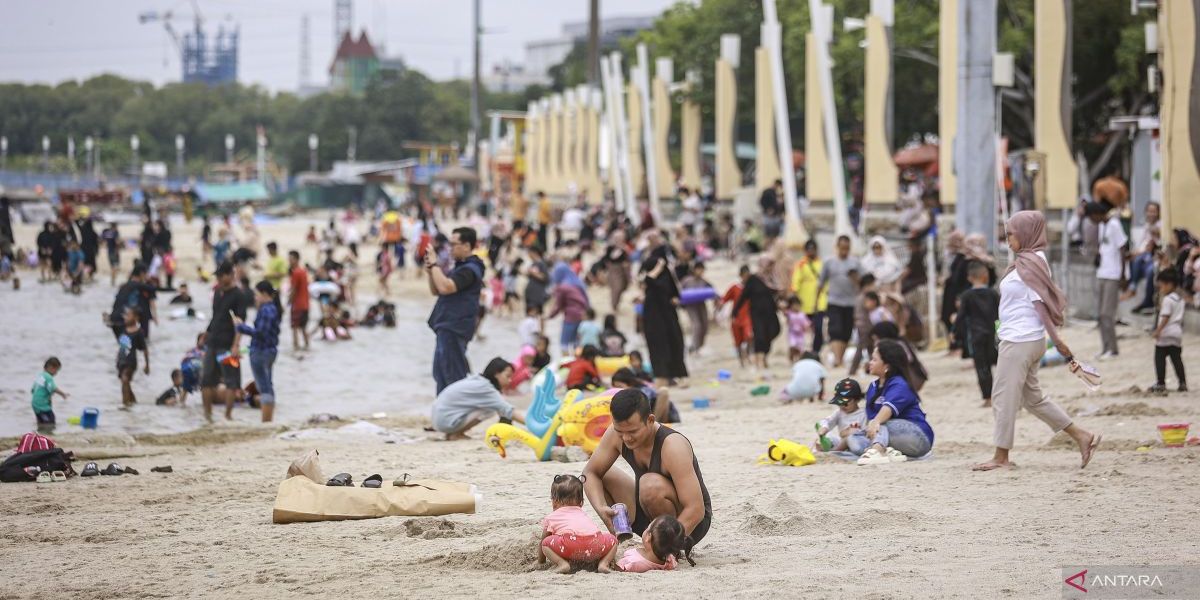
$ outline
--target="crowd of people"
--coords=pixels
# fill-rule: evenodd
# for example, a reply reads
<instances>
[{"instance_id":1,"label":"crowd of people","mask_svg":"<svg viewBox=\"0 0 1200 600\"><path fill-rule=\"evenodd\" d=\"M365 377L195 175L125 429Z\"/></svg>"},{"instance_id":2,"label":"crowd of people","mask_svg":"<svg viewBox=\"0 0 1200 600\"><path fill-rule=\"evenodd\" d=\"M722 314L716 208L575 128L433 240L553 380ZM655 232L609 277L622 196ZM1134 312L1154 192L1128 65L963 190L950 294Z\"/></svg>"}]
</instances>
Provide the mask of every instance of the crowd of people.
<instances>
[{"instance_id":1,"label":"crowd of people","mask_svg":"<svg viewBox=\"0 0 1200 600\"><path fill-rule=\"evenodd\" d=\"M753 382L781 383L780 402L827 401L836 408L816 426L815 451L840 453L865 466L927 458L936 435L919 393L931 376L918 355L930 343L927 325L929 286L941 287L941 301L935 312L952 354L973 362L982 403L994 413L993 458L974 467L983 471L1010 467L1016 414L1023 407L1077 444L1086 467L1102 437L1082 427L1040 391L1037 374L1049 338L1072 372L1087 371L1058 332L1065 322L1066 298L1050 273L1044 218L1038 211L1017 211L1004 226L1011 258L1002 274L983 234L949 231L934 272L928 272L929 224L910 214L903 239L872 236L858 253L852 236L840 235L825 254L813 238L794 262L784 240L780 190L762 196L763 218L735 227L732 215L682 188L675 227L665 227L643 202L637 224L612 204L588 205L581 198L558 208L543 194L499 199L460 226L444 227L426 203L402 214L379 207L369 216L352 209L309 231L305 248L282 251L276 242L262 243L252 214L225 216L215 234L206 216L201 240L213 271L200 267L198 277L212 286L211 317L157 403L182 404L198 389L207 419L222 404L227 419L240 401L260 408L262 421L272 421L276 399L273 371L285 322L290 323L293 351L309 350L311 339L348 340L352 326L396 326L389 279L421 273L434 303L426 324L434 333L432 430L456 440L490 419L523 423L526 414L506 399L547 369L564 387L589 392L612 387L612 423L579 477L561 476L554 480L540 557L565 570L573 560L590 560L605 571L613 561L624 570L670 568L706 535L712 520L711 502L690 440L664 424L680 421L669 391L688 386L690 359L707 354L712 324L729 327L735 354ZM1200 268L1200 244L1180 229L1169 261L1156 232L1157 206L1151 203L1133 249L1116 207L1099 200L1082 206L1081 213L1096 229L1101 361L1117 355L1115 303L1146 288L1142 306L1155 310L1155 392L1165 392L1166 361L1171 360L1181 390L1187 390L1182 359L1182 315ZM139 368L149 376L151 326L158 323L157 294L169 291L193 315L187 284L175 285L176 270L168 221L146 215L137 255L104 320L117 342L116 367L124 406L138 402L130 385ZM87 214L62 216L38 237L38 264L45 279L62 279L69 288L94 276L99 242L105 243L115 282L125 244L114 226L97 235ZM511 358L498 356L474 374L467 352L489 314L516 324ZM54 377L63 365L51 358L33 389L38 425L53 427ZM374 260L379 295L374 304L357 294L358 265L363 251ZM644 542L616 560L614 532L623 518ZM707 263L719 257L740 262L735 281L712 283ZM788 377L780 382L776 341L784 332ZM242 341L248 341L252 385L242 386ZM609 531L595 526L579 509L586 497ZM611 469L619 456L633 469L633 479ZM864 389L855 378L861 372L872 381ZM618 366L602 377L602 361Z\"/></svg>"}]
</instances>

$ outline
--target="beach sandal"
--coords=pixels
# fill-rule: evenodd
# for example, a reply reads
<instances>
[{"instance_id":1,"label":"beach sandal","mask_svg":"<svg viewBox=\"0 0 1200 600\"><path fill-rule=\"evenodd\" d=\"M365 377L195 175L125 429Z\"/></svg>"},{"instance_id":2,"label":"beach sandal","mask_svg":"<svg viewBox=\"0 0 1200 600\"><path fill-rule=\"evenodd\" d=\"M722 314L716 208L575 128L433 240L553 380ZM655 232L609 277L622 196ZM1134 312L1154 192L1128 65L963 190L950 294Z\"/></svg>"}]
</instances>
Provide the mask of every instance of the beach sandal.
<instances>
[{"instance_id":1,"label":"beach sandal","mask_svg":"<svg viewBox=\"0 0 1200 600\"><path fill-rule=\"evenodd\" d=\"M52 482L63 482L67 481L67 476L65 472L61 471L51 471Z\"/></svg>"},{"instance_id":2,"label":"beach sandal","mask_svg":"<svg viewBox=\"0 0 1200 600\"><path fill-rule=\"evenodd\" d=\"M173 473L173 467L169 465L167 466L157 466L152 468L150 472L163 473Z\"/></svg>"},{"instance_id":3,"label":"beach sandal","mask_svg":"<svg viewBox=\"0 0 1200 600\"><path fill-rule=\"evenodd\" d=\"M352 487L352 476L348 473L338 473L327 481L326 486L335 487Z\"/></svg>"},{"instance_id":4,"label":"beach sandal","mask_svg":"<svg viewBox=\"0 0 1200 600\"><path fill-rule=\"evenodd\" d=\"M1097 433L1093 434L1092 438L1088 445L1087 453L1082 459L1080 468L1082 469L1086 467L1094 456L1096 451L1097 450L1102 438L1101 434Z\"/></svg>"},{"instance_id":5,"label":"beach sandal","mask_svg":"<svg viewBox=\"0 0 1200 600\"><path fill-rule=\"evenodd\" d=\"M375 488L377 489L382 487L382 476L378 474L373 474L367 478L362 482L361 487L366 488Z\"/></svg>"},{"instance_id":6,"label":"beach sandal","mask_svg":"<svg viewBox=\"0 0 1200 600\"><path fill-rule=\"evenodd\" d=\"M96 476L100 474L97 464L94 462L88 462L83 469L80 474L81 477L91 477Z\"/></svg>"},{"instance_id":7,"label":"beach sandal","mask_svg":"<svg viewBox=\"0 0 1200 600\"><path fill-rule=\"evenodd\" d=\"M37 475L36 482L40 484L45 483L52 483L53 479L51 473L48 471L42 471Z\"/></svg>"},{"instance_id":8,"label":"beach sandal","mask_svg":"<svg viewBox=\"0 0 1200 600\"><path fill-rule=\"evenodd\" d=\"M124 467L123 470L124 473L129 474L136 475L140 475L139 471L131 467Z\"/></svg>"},{"instance_id":9,"label":"beach sandal","mask_svg":"<svg viewBox=\"0 0 1200 600\"><path fill-rule=\"evenodd\" d=\"M123 467L117 463L114 462L109 464L104 470L100 472L102 475L113 476L117 476L122 475L126 472Z\"/></svg>"},{"instance_id":10,"label":"beach sandal","mask_svg":"<svg viewBox=\"0 0 1200 600\"><path fill-rule=\"evenodd\" d=\"M902 453L891 447L886 448L886 456L890 462L904 462L908 461L908 457Z\"/></svg>"},{"instance_id":11,"label":"beach sandal","mask_svg":"<svg viewBox=\"0 0 1200 600\"><path fill-rule=\"evenodd\" d=\"M856 464L861 466L868 465L874 465L889 464L891 461L888 456L880 452L874 448L868 448L858 459Z\"/></svg>"}]
</instances>

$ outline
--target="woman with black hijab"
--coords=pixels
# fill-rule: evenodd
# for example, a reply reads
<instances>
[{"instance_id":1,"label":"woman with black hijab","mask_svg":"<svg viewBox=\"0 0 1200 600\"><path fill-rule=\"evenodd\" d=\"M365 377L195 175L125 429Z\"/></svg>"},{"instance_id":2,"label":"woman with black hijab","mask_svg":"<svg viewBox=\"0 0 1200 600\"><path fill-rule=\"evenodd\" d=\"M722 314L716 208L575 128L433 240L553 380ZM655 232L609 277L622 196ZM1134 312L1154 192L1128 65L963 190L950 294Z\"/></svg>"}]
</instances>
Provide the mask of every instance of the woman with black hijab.
<instances>
[{"instance_id":1,"label":"woman with black hijab","mask_svg":"<svg viewBox=\"0 0 1200 600\"><path fill-rule=\"evenodd\" d=\"M685 378L688 374L684 360L685 346L677 311L680 297L679 287L668 263L668 249L661 236L656 230L649 234L649 245L646 258L640 267L638 277L644 291L643 308L643 334L645 338L653 372L660 387L666 387L672 379Z\"/></svg>"},{"instance_id":2,"label":"woman with black hijab","mask_svg":"<svg viewBox=\"0 0 1200 600\"><path fill-rule=\"evenodd\" d=\"M774 263L769 257L764 256L760 258L759 272L749 277L732 312L736 315L744 304L749 303L751 323L753 332L753 349L755 366L764 370L768 368L767 359L774 339L780 335L781 327L778 319L776 299L777 290L768 285L763 277L769 276Z\"/></svg>"}]
</instances>

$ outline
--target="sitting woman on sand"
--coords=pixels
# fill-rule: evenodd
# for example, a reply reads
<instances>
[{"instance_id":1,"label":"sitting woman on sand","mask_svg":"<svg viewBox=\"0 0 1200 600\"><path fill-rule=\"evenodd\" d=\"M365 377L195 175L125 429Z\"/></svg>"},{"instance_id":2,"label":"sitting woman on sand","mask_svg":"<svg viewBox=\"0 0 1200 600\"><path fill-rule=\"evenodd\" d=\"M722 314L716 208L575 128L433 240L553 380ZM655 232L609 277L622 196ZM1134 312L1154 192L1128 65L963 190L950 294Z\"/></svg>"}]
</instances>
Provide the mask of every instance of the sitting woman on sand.
<instances>
[{"instance_id":1,"label":"sitting woman on sand","mask_svg":"<svg viewBox=\"0 0 1200 600\"><path fill-rule=\"evenodd\" d=\"M513 374L513 366L498 356L490 362L481 374L473 374L446 387L437 397L432 408L432 418L434 429L445 434L447 440L467 439L466 431L497 414L501 422L510 423L514 421L525 424L525 411L516 409L503 398L502 390L508 386Z\"/></svg>"},{"instance_id":2,"label":"sitting woman on sand","mask_svg":"<svg viewBox=\"0 0 1200 600\"><path fill-rule=\"evenodd\" d=\"M906 461L910 457L922 457L931 450L935 436L920 405L920 399L906 379L909 368L906 350L895 340L882 340L876 346L867 368L869 373L879 378L869 386L865 395L867 423L865 428L854 433L847 439L850 452L860 455L858 465L871 465Z\"/></svg>"}]
</instances>

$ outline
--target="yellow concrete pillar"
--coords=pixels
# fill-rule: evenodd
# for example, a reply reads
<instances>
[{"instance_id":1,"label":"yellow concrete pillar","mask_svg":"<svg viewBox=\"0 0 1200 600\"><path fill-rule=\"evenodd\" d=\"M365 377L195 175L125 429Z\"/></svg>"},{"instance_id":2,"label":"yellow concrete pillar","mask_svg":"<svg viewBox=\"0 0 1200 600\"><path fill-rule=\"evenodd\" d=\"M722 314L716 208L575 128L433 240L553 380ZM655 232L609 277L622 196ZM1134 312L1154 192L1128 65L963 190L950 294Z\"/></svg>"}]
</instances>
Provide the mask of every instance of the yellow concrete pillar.
<instances>
[{"instance_id":1,"label":"yellow concrete pillar","mask_svg":"<svg viewBox=\"0 0 1200 600\"><path fill-rule=\"evenodd\" d=\"M1070 20L1071 0L1035 0L1035 149L1046 156L1042 169L1046 184L1046 200L1048 208L1071 208L1077 204L1079 193L1078 169L1071 149L1070 130L1072 121L1071 66L1070 42L1071 36Z\"/></svg>"},{"instance_id":2,"label":"yellow concrete pillar","mask_svg":"<svg viewBox=\"0 0 1200 600\"><path fill-rule=\"evenodd\" d=\"M683 104L681 110L681 178L682 184L690 189L700 189L702 184L701 165L701 159L702 118L699 104L691 100L686 100Z\"/></svg>"},{"instance_id":3,"label":"yellow concrete pillar","mask_svg":"<svg viewBox=\"0 0 1200 600\"><path fill-rule=\"evenodd\" d=\"M645 166L642 154L643 139L641 101L636 85L631 82L627 85L626 94L626 100L627 104L626 113L628 125L629 155L629 171L636 199L643 199L647 197L645 177Z\"/></svg>"},{"instance_id":4,"label":"yellow concrete pillar","mask_svg":"<svg viewBox=\"0 0 1200 600\"><path fill-rule=\"evenodd\" d=\"M1200 49L1197 45L1197 35L1200 28L1200 0L1168 0L1159 4L1159 33L1161 40L1162 80L1160 122L1160 139L1162 158L1162 215L1165 232L1177 227L1183 227L1195 232L1200 231L1200 152L1200 110L1195 87L1200 78Z\"/></svg>"},{"instance_id":5,"label":"yellow concrete pillar","mask_svg":"<svg viewBox=\"0 0 1200 600\"><path fill-rule=\"evenodd\" d=\"M716 63L715 134L716 153L715 160L715 197L719 200L732 200L742 183L742 174L737 162L735 152L736 139L735 122L737 98L737 87L733 64L724 59L718 59Z\"/></svg>"},{"instance_id":6,"label":"yellow concrete pillar","mask_svg":"<svg viewBox=\"0 0 1200 600\"><path fill-rule=\"evenodd\" d=\"M780 162L776 146L776 133L774 120L773 93L768 52L763 46L755 49L755 128L756 162L755 189L757 194L773 186L775 181L780 179Z\"/></svg>"},{"instance_id":7,"label":"yellow concrete pillar","mask_svg":"<svg viewBox=\"0 0 1200 600\"><path fill-rule=\"evenodd\" d=\"M866 76L864 106L864 157L865 167L864 200L872 204L894 204L898 196L898 170L893 160L891 110L892 64L890 32L880 17L873 14L866 17Z\"/></svg>"},{"instance_id":8,"label":"yellow concrete pillar","mask_svg":"<svg viewBox=\"0 0 1200 600\"><path fill-rule=\"evenodd\" d=\"M832 202L833 198L832 174L825 145L820 86L815 35L809 31L806 35L805 98L805 169L806 197L811 201Z\"/></svg>"}]
</instances>

